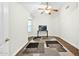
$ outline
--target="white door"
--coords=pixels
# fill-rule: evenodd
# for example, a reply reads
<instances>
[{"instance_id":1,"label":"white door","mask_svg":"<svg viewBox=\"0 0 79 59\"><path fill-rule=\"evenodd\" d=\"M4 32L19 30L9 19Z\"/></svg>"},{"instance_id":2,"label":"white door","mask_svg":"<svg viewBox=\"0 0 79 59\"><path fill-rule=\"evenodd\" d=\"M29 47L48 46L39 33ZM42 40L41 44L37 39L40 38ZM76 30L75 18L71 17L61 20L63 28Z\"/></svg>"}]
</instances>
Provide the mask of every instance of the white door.
<instances>
[{"instance_id":1,"label":"white door","mask_svg":"<svg viewBox=\"0 0 79 59\"><path fill-rule=\"evenodd\" d=\"M9 12L8 7L8 3L6 3L0 2L0 56L3 55L5 55L3 56L9 55L10 51L9 53L9 40L7 39L8 37L9 24L9 22L8 24L9 20L8 15L9 15L8 10Z\"/></svg>"}]
</instances>

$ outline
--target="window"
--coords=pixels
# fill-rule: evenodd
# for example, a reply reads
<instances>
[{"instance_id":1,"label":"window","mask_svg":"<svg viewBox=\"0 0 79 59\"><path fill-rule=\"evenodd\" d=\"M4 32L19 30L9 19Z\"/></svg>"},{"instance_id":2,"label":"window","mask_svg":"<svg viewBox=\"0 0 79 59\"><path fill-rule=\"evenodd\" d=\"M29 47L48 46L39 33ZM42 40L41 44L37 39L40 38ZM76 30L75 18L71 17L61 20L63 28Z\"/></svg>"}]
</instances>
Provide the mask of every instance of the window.
<instances>
[{"instance_id":1,"label":"window","mask_svg":"<svg viewBox=\"0 0 79 59\"><path fill-rule=\"evenodd\" d=\"M28 32L32 32L32 21L30 20L28 20Z\"/></svg>"}]
</instances>

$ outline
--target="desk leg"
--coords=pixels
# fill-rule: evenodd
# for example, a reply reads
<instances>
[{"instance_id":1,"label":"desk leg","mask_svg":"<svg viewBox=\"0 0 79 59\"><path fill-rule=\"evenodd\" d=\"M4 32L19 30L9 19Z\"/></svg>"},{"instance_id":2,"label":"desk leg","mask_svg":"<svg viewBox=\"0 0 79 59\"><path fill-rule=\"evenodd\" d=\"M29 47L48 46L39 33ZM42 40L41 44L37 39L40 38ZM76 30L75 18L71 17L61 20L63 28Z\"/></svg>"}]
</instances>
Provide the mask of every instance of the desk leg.
<instances>
[{"instance_id":1,"label":"desk leg","mask_svg":"<svg viewBox=\"0 0 79 59\"><path fill-rule=\"evenodd\" d=\"M37 37L39 37L39 31L37 31Z\"/></svg>"}]
</instances>

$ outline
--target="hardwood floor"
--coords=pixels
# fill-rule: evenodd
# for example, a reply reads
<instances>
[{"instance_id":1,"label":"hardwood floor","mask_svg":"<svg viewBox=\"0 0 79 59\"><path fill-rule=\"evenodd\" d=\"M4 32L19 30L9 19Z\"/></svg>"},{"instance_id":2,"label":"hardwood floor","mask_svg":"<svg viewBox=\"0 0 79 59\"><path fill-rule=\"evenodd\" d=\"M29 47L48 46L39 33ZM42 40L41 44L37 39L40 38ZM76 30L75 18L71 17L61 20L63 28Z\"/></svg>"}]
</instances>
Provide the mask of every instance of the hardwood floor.
<instances>
[{"instance_id":1,"label":"hardwood floor","mask_svg":"<svg viewBox=\"0 0 79 59\"><path fill-rule=\"evenodd\" d=\"M72 45L60 38L56 37L58 41L70 51L76 56L79 56L79 49L78 49Z\"/></svg>"},{"instance_id":2,"label":"hardwood floor","mask_svg":"<svg viewBox=\"0 0 79 59\"><path fill-rule=\"evenodd\" d=\"M62 39L54 36L45 37L43 36L39 38L32 37L28 39L30 40L28 44L29 45L27 45L24 47L23 48L20 52L18 52L16 56L73 56L73 55L70 51L66 49L59 43L59 39ZM49 43L46 43L47 42Z\"/></svg>"}]
</instances>

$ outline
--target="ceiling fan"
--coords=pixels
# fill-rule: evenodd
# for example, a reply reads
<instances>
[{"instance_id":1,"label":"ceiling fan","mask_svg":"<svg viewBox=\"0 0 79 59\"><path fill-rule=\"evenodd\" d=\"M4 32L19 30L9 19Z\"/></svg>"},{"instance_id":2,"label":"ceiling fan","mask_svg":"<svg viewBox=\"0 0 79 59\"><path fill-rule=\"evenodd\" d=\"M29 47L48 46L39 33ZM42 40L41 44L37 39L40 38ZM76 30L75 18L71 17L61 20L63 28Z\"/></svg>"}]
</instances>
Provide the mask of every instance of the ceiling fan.
<instances>
[{"instance_id":1,"label":"ceiling fan","mask_svg":"<svg viewBox=\"0 0 79 59\"><path fill-rule=\"evenodd\" d=\"M54 12L58 12L60 10L56 9L53 9L50 5L49 7L48 2L45 2L45 4L41 3L41 7L37 9L41 10L41 14L45 13L44 12L49 14L50 15Z\"/></svg>"}]
</instances>

